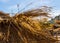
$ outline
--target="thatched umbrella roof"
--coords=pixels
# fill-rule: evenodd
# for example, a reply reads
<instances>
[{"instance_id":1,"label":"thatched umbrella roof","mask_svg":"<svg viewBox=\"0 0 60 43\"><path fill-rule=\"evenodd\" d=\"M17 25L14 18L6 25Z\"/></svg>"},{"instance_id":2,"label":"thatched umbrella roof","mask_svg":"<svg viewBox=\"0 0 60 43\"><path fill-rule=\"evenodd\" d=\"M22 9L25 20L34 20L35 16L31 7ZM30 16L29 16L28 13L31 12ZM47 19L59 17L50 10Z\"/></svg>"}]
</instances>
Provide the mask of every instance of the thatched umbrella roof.
<instances>
[{"instance_id":1,"label":"thatched umbrella roof","mask_svg":"<svg viewBox=\"0 0 60 43\"><path fill-rule=\"evenodd\" d=\"M53 39L53 35L52 37L51 34L46 30L42 30L38 21L34 22L33 20L29 19L29 17L24 17L24 15L21 16L23 16L22 18L19 14L18 16L14 16L14 19L12 16L11 19L9 19L6 23L6 19L5 22L3 19L0 23L0 42L3 43L50 43L48 42L53 43L55 43L57 41L54 37ZM17 19L16 20L16 18L17 18Z\"/></svg>"}]
</instances>

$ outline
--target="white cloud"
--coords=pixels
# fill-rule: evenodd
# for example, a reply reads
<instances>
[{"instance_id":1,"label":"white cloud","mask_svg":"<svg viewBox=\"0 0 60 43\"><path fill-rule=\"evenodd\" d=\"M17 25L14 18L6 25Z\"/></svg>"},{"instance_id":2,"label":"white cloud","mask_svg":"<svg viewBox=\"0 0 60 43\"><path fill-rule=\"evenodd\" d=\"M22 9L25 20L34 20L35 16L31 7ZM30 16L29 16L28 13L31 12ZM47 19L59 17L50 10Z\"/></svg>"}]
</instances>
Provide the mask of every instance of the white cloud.
<instances>
[{"instance_id":1,"label":"white cloud","mask_svg":"<svg viewBox=\"0 0 60 43\"><path fill-rule=\"evenodd\" d=\"M0 0L0 2L8 2L10 0Z\"/></svg>"},{"instance_id":2,"label":"white cloud","mask_svg":"<svg viewBox=\"0 0 60 43\"><path fill-rule=\"evenodd\" d=\"M53 10L52 14L51 12L53 18L56 16L60 15L60 10Z\"/></svg>"},{"instance_id":3,"label":"white cloud","mask_svg":"<svg viewBox=\"0 0 60 43\"><path fill-rule=\"evenodd\" d=\"M56 16L60 15L60 10L56 10L54 14Z\"/></svg>"}]
</instances>

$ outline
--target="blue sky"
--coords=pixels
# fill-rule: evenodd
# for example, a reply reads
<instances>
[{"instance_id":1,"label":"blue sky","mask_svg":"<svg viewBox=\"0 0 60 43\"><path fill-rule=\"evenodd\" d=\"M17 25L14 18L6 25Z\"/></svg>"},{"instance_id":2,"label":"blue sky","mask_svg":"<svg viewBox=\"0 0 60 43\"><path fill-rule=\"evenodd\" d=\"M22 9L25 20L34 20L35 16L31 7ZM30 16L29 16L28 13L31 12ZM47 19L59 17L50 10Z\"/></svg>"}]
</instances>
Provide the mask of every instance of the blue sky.
<instances>
[{"instance_id":1,"label":"blue sky","mask_svg":"<svg viewBox=\"0 0 60 43\"><path fill-rule=\"evenodd\" d=\"M45 5L45 6L49 6L53 8L53 14L54 14L53 16L59 15L60 14L60 0L0 0L0 11L6 12L6 13L11 13L11 11L13 11L13 13L16 13L17 12L17 4L19 4L19 9L21 11L21 9L23 9L24 7L26 7L24 10L22 10L22 11L29 10L29 9L39 8L40 6L44 6ZM29 5L28 4L29 4ZM28 5L28 6L27 5ZM27 7L26 6L27 6Z\"/></svg>"}]
</instances>

